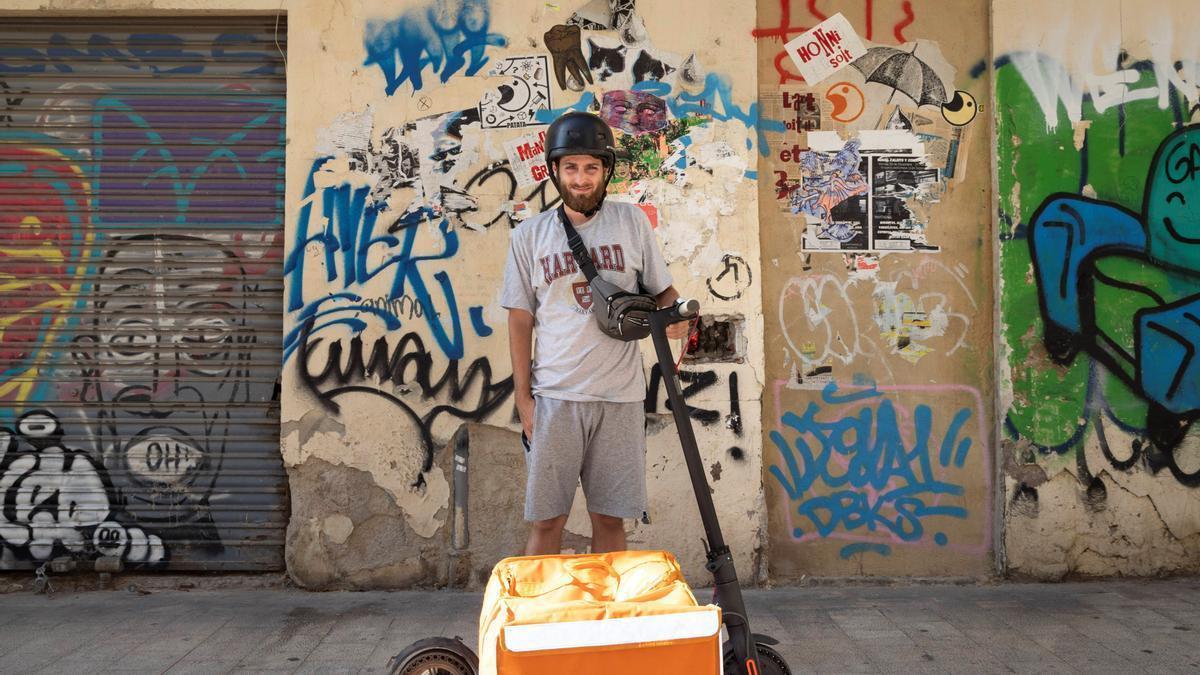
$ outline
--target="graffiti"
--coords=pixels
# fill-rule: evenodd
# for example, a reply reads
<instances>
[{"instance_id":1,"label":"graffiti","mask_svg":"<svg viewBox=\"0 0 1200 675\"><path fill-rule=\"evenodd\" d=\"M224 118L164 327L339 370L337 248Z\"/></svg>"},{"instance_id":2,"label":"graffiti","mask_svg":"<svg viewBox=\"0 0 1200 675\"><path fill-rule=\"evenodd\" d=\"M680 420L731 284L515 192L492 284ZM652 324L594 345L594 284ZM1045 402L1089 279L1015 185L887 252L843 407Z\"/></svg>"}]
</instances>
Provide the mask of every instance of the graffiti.
<instances>
[{"instance_id":1,"label":"graffiti","mask_svg":"<svg viewBox=\"0 0 1200 675\"><path fill-rule=\"evenodd\" d=\"M519 127L535 124L538 111L549 109L551 104L548 67L546 56L522 56L508 58L495 64L488 72L489 77L504 77L504 83L484 94L479 103L479 116L484 129Z\"/></svg>"},{"instance_id":2,"label":"graffiti","mask_svg":"<svg viewBox=\"0 0 1200 675\"><path fill-rule=\"evenodd\" d=\"M652 56L646 50L641 50L631 69L634 83L662 80L675 71L674 67L667 64L663 61Z\"/></svg>"},{"instance_id":3,"label":"graffiti","mask_svg":"<svg viewBox=\"0 0 1200 675\"><path fill-rule=\"evenodd\" d=\"M945 187L941 171L929 165L915 134L904 133L908 151L875 143L866 147L858 137L843 143L834 136L830 142L799 153L795 158L800 167L800 181L797 187L787 191L791 213L803 214L806 225L801 243L803 250L855 252L938 250L926 241L925 224L913 211L912 202L937 202Z\"/></svg>"},{"instance_id":4,"label":"graffiti","mask_svg":"<svg viewBox=\"0 0 1200 675\"><path fill-rule=\"evenodd\" d=\"M587 84L593 84L592 74L587 61L582 54L580 27L571 25L555 25L543 35L543 41L553 60L553 69L560 90L583 91L585 79Z\"/></svg>"},{"instance_id":5,"label":"graffiti","mask_svg":"<svg viewBox=\"0 0 1200 675\"><path fill-rule=\"evenodd\" d=\"M545 180L549 177L549 171L545 159L545 148L544 144L546 131L544 129L534 134L530 134L513 139L505 143L505 151L519 186L526 187Z\"/></svg>"},{"instance_id":6,"label":"graffiti","mask_svg":"<svg viewBox=\"0 0 1200 675\"><path fill-rule=\"evenodd\" d=\"M820 538L866 539L869 543L910 544L926 540L927 532L967 518L963 486L953 481L953 473L963 470L975 442L965 424L980 412L960 407L938 437L933 408L923 403L909 411L898 406L884 391L874 387L841 389L833 381L823 388L820 403L810 402L803 414L788 412L780 417L781 428L770 433L771 442L779 451L782 464L772 464L770 471L792 504L792 537L799 541ZM940 547L950 544L948 535L938 530L931 539Z\"/></svg>"},{"instance_id":7,"label":"graffiti","mask_svg":"<svg viewBox=\"0 0 1200 675\"><path fill-rule=\"evenodd\" d=\"M492 368L487 358L477 358L461 371L458 359L451 359L435 380L434 358L418 334L407 332L390 347L386 337L377 338L367 354L362 338L356 335L347 342L340 340L329 340L323 356L319 353L326 340L313 335L316 318L308 318L300 329L296 358L301 380L332 414L340 414L341 407L337 400L342 395L356 392L379 396L393 404L418 431L424 456L420 474L431 470L435 448L432 428L442 416L468 421L481 421L497 410L512 395L512 376L494 381ZM436 403L420 414L402 395L413 391L418 392L422 400L443 400L449 403ZM477 384L477 393L469 404L462 405Z\"/></svg>"},{"instance_id":8,"label":"graffiti","mask_svg":"<svg viewBox=\"0 0 1200 675\"><path fill-rule=\"evenodd\" d=\"M1050 57L1040 58L1042 80L1019 69L1013 53L997 60L997 95L1008 103L999 120L1002 135L1021 139L1020 153L1002 143L998 150L1001 209L1001 323L1012 377L1013 397L1004 417L1005 435L1031 449L1019 459L1027 464L1072 461L1085 484L1104 469L1111 475L1141 471L1164 476L1184 486L1196 486L1200 472L1194 450L1196 407L1187 356L1192 337L1189 304L1200 296L1200 262L1187 229L1197 222L1189 191L1193 127L1187 127L1195 90L1176 81L1193 71L1186 61L1137 61L1122 52L1117 69L1136 72L1140 78L1127 84L1166 93L1166 98L1141 94L1124 103L1092 100L1104 91L1073 91L1087 78L1070 75ZM1047 123L1044 86L1053 72L1061 75L1053 103L1054 115ZM1088 448L1098 446L1101 453L1088 456ZM1033 268L1036 284L1025 273ZM1052 262L1056 250L1064 258Z\"/></svg>"},{"instance_id":9,"label":"graffiti","mask_svg":"<svg viewBox=\"0 0 1200 675\"><path fill-rule=\"evenodd\" d=\"M389 302L410 293L423 307L422 315L434 338L449 359L461 358L464 351L462 327L454 290L446 270L437 271L428 282L423 269L433 263L456 256L460 240L446 217L437 219L431 208L423 207L392 217L377 204L367 202L371 186L339 182L319 189L315 186L326 168L327 157L314 161L306 185L296 233L284 263L284 274L288 289L285 310L293 314L297 324L308 325L310 319L318 322L306 329L311 336L333 326L345 326L360 333L372 318L381 320L389 331L401 328L400 318L381 308L364 306L355 290L378 276L386 282L384 296ZM306 302L304 295L307 260L314 256L324 261L325 292ZM428 229L416 225L437 220L432 255L416 255L418 236ZM284 336L284 357L286 361L302 342L300 325ZM450 325L444 325L441 316L449 317Z\"/></svg>"},{"instance_id":10,"label":"graffiti","mask_svg":"<svg viewBox=\"0 0 1200 675\"><path fill-rule=\"evenodd\" d=\"M518 197L519 181L508 162L500 161L486 166L466 181L461 192L468 197L469 207L452 212L451 218L468 229L481 230L489 228L502 220L506 220L510 228L515 228L520 220L557 207L562 199L546 180L539 182ZM487 209L485 200L488 195L499 195L503 202L494 210ZM467 216L477 213L485 218L494 213L487 221L475 220Z\"/></svg>"},{"instance_id":11,"label":"graffiti","mask_svg":"<svg viewBox=\"0 0 1200 675\"><path fill-rule=\"evenodd\" d=\"M783 109L793 111L794 118L785 121L786 128L790 131L814 131L820 129L821 111L815 95L810 92L795 92L783 91L782 96ZM835 105L835 120L837 110Z\"/></svg>"},{"instance_id":12,"label":"graffiti","mask_svg":"<svg viewBox=\"0 0 1200 675\"><path fill-rule=\"evenodd\" d=\"M889 47L871 47L864 56L852 62L851 66L860 71L868 84L875 83L890 89L889 104L898 92L913 101L917 107L928 105L940 106L947 101L944 83L929 64L916 55L918 48L928 45L926 51L932 50L939 59L944 61L936 44L917 41L908 51Z\"/></svg>"},{"instance_id":13,"label":"graffiti","mask_svg":"<svg viewBox=\"0 0 1200 675\"><path fill-rule=\"evenodd\" d=\"M815 84L829 77L866 54L867 49L848 20L842 14L838 13L796 38L786 42L784 48L805 81Z\"/></svg>"},{"instance_id":14,"label":"graffiti","mask_svg":"<svg viewBox=\"0 0 1200 675\"><path fill-rule=\"evenodd\" d=\"M617 90L603 92L600 116L613 128L635 135L654 132L664 129L667 125L666 101L656 96L641 92Z\"/></svg>"},{"instance_id":15,"label":"graffiti","mask_svg":"<svg viewBox=\"0 0 1200 675\"><path fill-rule=\"evenodd\" d=\"M426 5L408 9L399 18L389 21L368 21L363 43L367 54L364 65L377 65L385 78L385 94L391 97L405 82L410 84L414 92L423 88L423 71L429 66L443 84L463 69L466 76L474 76L489 61L485 51L488 46L506 47L508 41L501 35L489 32L490 9L488 0L434 0Z\"/></svg>"},{"instance_id":16,"label":"graffiti","mask_svg":"<svg viewBox=\"0 0 1200 675\"><path fill-rule=\"evenodd\" d=\"M276 516L281 468L269 410L278 375L269 317L278 316L284 100L277 94L283 58L258 34L195 35L57 33L40 46L0 47L0 72L12 128L0 129L0 261L8 278L0 287L0 416L16 429L0 441L0 569L29 567L47 559L119 557L128 564L186 566L204 560L263 562L278 553L240 548L242 540L264 539ZM230 83L206 89L194 82L182 96L164 96L152 80L196 76ZM243 513L246 469L255 473L258 504ZM77 79L81 67L104 85L65 81L26 89L20 83ZM274 443L274 455L253 456Z\"/></svg>"},{"instance_id":17,"label":"graffiti","mask_svg":"<svg viewBox=\"0 0 1200 675\"><path fill-rule=\"evenodd\" d=\"M132 565L156 565L167 562L167 551L160 537L132 524L128 514L121 507L120 493L114 490L105 470L84 452L65 446L66 433L53 413L38 409L25 414L16 422L16 431L0 427L0 546L0 567L9 568L20 562L41 562L61 556L86 559L117 557Z\"/></svg>"},{"instance_id":18,"label":"graffiti","mask_svg":"<svg viewBox=\"0 0 1200 675\"><path fill-rule=\"evenodd\" d=\"M995 60L996 70L1011 66L1027 86L1043 115L1046 128L1053 131L1060 123L1060 105L1069 123L1078 123L1084 119L1084 103L1088 103L1096 113L1102 114L1114 107L1121 108L1137 101L1154 101L1160 110L1175 107L1178 115L1179 99L1200 103L1200 64L1194 61L1150 60L1135 61L1125 52L1121 50L1114 72L1076 74L1056 58L1038 52L1022 51L1005 54ZM1185 102L1183 110L1189 110Z\"/></svg>"},{"instance_id":19,"label":"graffiti","mask_svg":"<svg viewBox=\"0 0 1200 675\"><path fill-rule=\"evenodd\" d=\"M361 305L368 308L378 310L384 310L398 317L405 318L422 318L424 310L422 304L410 296L406 295L399 298L390 298L383 296L361 300Z\"/></svg>"},{"instance_id":20,"label":"graffiti","mask_svg":"<svg viewBox=\"0 0 1200 675\"><path fill-rule=\"evenodd\" d=\"M738 300L752 283L752 275L750 267L742 257L729 254L725 254L722 259L723 267L719 273L705 281L710 294L715 298L726 301Z\"/></svg>"},{"instance_id":21,"label":"graffiti","mask_svg":"<svg viewBox=\"0 0 1200 675\"><path fill-rule=\"evenodd\" d=\"M235 100L215 99L205 104L229 118L230 131L200 133L172 123L187 119L187 109L197 104L194 99L183 98L166 102L161 98L135 96L105 96L96 101L93 119L100 125L93 138L95 159L100 160L97 175L97 224L109 225L154 222L217 225L235 223L249 227L278 226L282 204L282 178L273 162L283 158L283 149L277 145L283 129L284 101L281 97L240 96Z\"/></svg>"},{"instance_id":22,"label":"graffiti","mask_svg":"<svg viewBox=\"0 0 1200 675\"><path fill-rule=\"evenodd\" d=\"M170 34L139 32L117 37L111 34L55 33L50 36L47 47L25 46L0 46L0 73L23 74L74 74L81 63L119 63L124 70L156 76L187 76L203 74L210 69L246 76L278 74L282 69L282 58L271 58L277 54L274 46L266 47L258 36L248 34L226 33L215 36L208 45L201 45L193 38Z\"/></svg>"},{"instance_id":23,"label":"graffiti","mask_svg":"<svg viewBox=\"0 0 1200 675\"><path fill-rule=\"evenodd\" d=\"M685 170L696 160L688 155L688 148L691 144L691 128L708 124L708 118L691 116L686 118L668 121L659 131L637 134L621 134L616 138L620 150L609 191L618 193L625 192L636 186L644 189L644 185L637 186L637 181L662 179L681 188L686 179Z\"/></svg>"},{"instance_id":24,"label":"graffiti","mask_svg":"<svg viewBox=\"0 0 1200 675\"><path fill-rule=\"evenodd\" d=\"M64 343L64 335L71 318L71 310L80 303L86 266L92 257L93 228L87 213L93 187L71 155L44 145L19 145L7 143L0 147L0 230L11 232L0 246L0 258L6 278L0 289L0 360L3 378L0 382L0 402L15 404L44 397L37 375L51 357L53 347ZM30 142L55 140L21 134Z\"/></svg>"},{"instance_id":25,"label":"graffiti","mask_svg":"<svg viewBox=\"0 0 1200 675\"><path fill-rule=\"evenodd\" d=\"M24 96L29 94L30 90L27 87L17 91L12 88L4 81L0 79L0 98L3 98L4 106L3 110L0 114L0 121L7 127L13 126L14 118L14 113L24 100Z\"/></svg>"},{"instance_id":26,"label":"graffiti","mask_svg":"<svg viewBox=\"0 0 1200 675\"><path fill-rule=\"evenodd\" d=\"M756 132L759 150L764 156L769 152L766 133L786 131L784 121L766 119L761 116L759 102L754 102L744 109L733 101L732 86L728 78L714 73L708 73L705 77L703 90L683 91L672 95L673 86L669 83L650 80L633 84L632 91L645 92L666 99L669 114L677 121L692 115L723 122L738 121L751 131ZM562 108L539 112L538 121L547 124L569 110L587 111L597 103L593 92L585 92L576 103ZM754 141L747 138L747 149L753 148Z\"/></svg>"},{"instance_id":27,"label":"graffiti","mask_svg":"<svg viewBox=\"0 0 1200 675\"><path fill-rule=\"evenodd\" d=\"M71 346L82 375L78 400L92 410L94 441L118 488L127 488L127 510L141 522L163 522L174 539L186 539L219 554L222 547L208 508L236 420L236 406L268 399L273 383L255 383L249 363L258 338L250 327L254 302L251 283L238 256L223 245L203 239L178 235L141 235L108 241L110 247L92 284L91 304L96 310L93 318L80 324ZM159 298L150 311L146 306L150 297Z\"/></svg>"},{"instance_id":28,"label":"graffiti","mask_svg":"<svg viewBox=\"0 0 1200 675\"><path fill-rule=\"evenodd\" d=\"M808 32L817 24L830 18L817 9L817 0L806 0L805 5L808 13L814 21L812 25L792 25L792 0L779 0L780 18L778 25L770 27L761 27L753 29L751 34L755 39L770 38L778 41L782 45L798 35ZM911 0L904 0L894 7L902 14L892 26L892 37L897 44L902 44L908 41L902 32L916 20ZM774 59L774 66L779 76L779 84L804 81L803 77L792 69L791 60L787 51L781 48ZM874 31L877 19L873 0L863 0L865 17L865 27L864 36L867 41L874 41Z\"/></svg>"},{"instance_id":29,"label":"graffiti","mask_svg":"<svg viewBox=\"0 0 1200 675\"><path fill-rule=\"evenodd\" d=\"M818 239L832 238L844 244L856 239L863 239L863 243L851 244L853 248L865 247L866 230L849 219L835 219L834 208L854 196L866 193L869 188L860 167L863 163L859 153L861 142L857 139L850 139L843 148L832 154L809 151L802 151L797 159L801 168L801 187L791 193L791 210L793 214L807 214L826 224L817 234Z\"/></svg>"},{"instance_id":30,"label":"graffiti","mask_svg":"<svg viewBox=\"0 0 1200 675\"><path fill-rule=\"evenodd\" d=\"M717 384L718 380L717 374L713 371L679 370L678 375L680 382L684 384L681 394L685 400ZM660 403L668 412L672 411L669 401L665 400L665 389L660 393L662 374L656 363L651 369L648 384L648 389L645 405L645 413L654 414L658 412ZM706 426L713 424L721 419L720 411L701 408L688 405L688 416Z\"/></svg>"},{"instance_id":31,"label":"graffiti","mask_svg":"<svg viewBox=\"0 0 1200 675\"><path fill-rule=\"evenodd\" d=\"M1032 216L1028 238L1042 314L1044 347L1052 360L1068 366L1082 350L1148 402L1144 428L1158 458L1180 482L1193 487L1200 486L1200 470L1184 470L1174 455L1200 410L1200 287L1200 210L1186 201L1200 191L1200 126L1188 126L1173 133L1162 142L1150 166L1142 212L1138 215L1116 204L1064 194L1049 195ZM1119 313L1116 308L1133 309L1131 313Z\"/></svg>"},{"instance_id":32,"label":"graffiti","mask_svg":"<svg viewBox=\"0 0 1200 675\"><path fill-rule=\"evenodd\" d=\"M870 286L871 301L860 301L855 286L862 282L854 275L844 280L831 275L812 275L790 279L781 292L778 308L783 336L800 375L792 384L804 388L823 387L826 383L821 377L809 384L804 383L805 377L829 375L836 363L848 365L858 358L872 359L891 377L891 367L886 359L874 358L888 354L895 354L914 364L930 353L954 354L966 345L966 338L978 305L965 283L966 269L952 269L934 258L925 258L910 271L899 271L875 277ZM860 316L863 307L871 307L870 318ZM873 324L877 327L874 335L866 329Z\"/></svg>"}]
</instances>

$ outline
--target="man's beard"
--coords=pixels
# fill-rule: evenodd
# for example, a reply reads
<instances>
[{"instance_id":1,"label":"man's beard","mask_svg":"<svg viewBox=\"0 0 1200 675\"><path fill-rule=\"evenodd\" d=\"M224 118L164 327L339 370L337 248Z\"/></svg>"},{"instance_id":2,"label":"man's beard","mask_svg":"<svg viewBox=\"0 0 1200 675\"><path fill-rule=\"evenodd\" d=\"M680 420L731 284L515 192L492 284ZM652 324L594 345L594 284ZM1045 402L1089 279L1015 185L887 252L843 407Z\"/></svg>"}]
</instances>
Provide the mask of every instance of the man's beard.
<instances>
[{"instance_id":1,"label":"man's beard","mask_svg":"<svg viewBox=\"0 0 1200 675\"><path fill-rule=\"evenodd\" d=\"M563 201L566 206L577 212L587 214L598 206L603 198L605 193L605 185L599 183L592 192L586 195L579 195L563 185L559 190Z\"/></svg>"}]
</instances>

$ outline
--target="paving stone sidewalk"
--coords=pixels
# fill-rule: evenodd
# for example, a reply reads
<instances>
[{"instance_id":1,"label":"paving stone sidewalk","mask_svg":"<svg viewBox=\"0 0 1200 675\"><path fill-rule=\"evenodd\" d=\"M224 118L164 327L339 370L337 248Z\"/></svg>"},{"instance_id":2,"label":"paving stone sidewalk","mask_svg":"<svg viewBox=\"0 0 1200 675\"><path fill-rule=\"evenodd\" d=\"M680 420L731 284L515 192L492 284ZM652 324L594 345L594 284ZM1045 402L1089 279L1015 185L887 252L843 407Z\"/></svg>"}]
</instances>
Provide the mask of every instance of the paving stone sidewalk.
<instances>
[{"instance_id":1,"label":"paving stone sidewalk","mask_svg":"<svg viewBox=\"0 0 1200 675\"><path fill-rule=\"evenodd\" d=\"M747 600L754 630L776 635L794 672L865 673L1081 672L1094 673L1200 673L1200 579L1044 584L849 586L807 586L748 591ZM158 590L147 593L136 588L114 591L60 592L49 598L24 592L0 596L0 673L136 672L140 673L313 672L384 672L388 659L410 642L429 635L460 635L473 646L481 595L454 591L313 593L299 590Z\"/></svg>"}]
</instances>

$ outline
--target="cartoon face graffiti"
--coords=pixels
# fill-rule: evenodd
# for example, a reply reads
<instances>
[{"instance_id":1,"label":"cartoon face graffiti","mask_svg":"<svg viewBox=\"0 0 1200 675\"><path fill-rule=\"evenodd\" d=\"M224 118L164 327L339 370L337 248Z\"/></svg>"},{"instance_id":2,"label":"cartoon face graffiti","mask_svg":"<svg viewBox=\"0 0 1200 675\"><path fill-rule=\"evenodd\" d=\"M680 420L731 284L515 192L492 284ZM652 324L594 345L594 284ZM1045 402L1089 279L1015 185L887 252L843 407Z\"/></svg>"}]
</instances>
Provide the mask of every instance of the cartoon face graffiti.
<instances>
[{"instance_id":1,"label":"cartoon face graffiti","mask_svg":"<svg viewBox=\"0 0 1200 675\"><path fill-rule=\"evenodd\" d=\"M1162 143L1151 169L1150 182L1147 189L1145 207L1151 257L1194 272L1200 272L1200 126L1190 126L1175 132Z\"/></svg>"},{"instance_id":2,"label":"cartoon face graffiti","mask_svg":"<svg viewBox=\"0 0 1200 675\"><path fill-rule=\"evenodd\" d=\"M172 524L208 518L205 507L223 459L231 422L230 403L249 402L247 363L254 338L250 329L244 272L232 251L207 240L182 236L146 235L116 241L94 285L95 319L81 326L81 336L75 340L76 358L83 370L82 402L101 408L95 414L95 430L105 467L116 477L117 487L126 489L129 511L142 521L169 520Z\"/></svg>"},{"instance_id":3,"label":"cartoon face graffiti","mask_svg":"<svg viewBox=\"0 0 1200 675\"><path fill-rule=\"evenodd\" d=\"M156 563L164 560L165 550L159 537L117 521L123 515L110 504L109 489L103 470L86 453L65 447L63 443L64 433L56 417L44 410L26 413L18 422L16 432L0 428L0 568L16 567L19 561L43 561L63 554L88 557L96 555L113 556L137 563Z\"/></svg>"}]
</instances>

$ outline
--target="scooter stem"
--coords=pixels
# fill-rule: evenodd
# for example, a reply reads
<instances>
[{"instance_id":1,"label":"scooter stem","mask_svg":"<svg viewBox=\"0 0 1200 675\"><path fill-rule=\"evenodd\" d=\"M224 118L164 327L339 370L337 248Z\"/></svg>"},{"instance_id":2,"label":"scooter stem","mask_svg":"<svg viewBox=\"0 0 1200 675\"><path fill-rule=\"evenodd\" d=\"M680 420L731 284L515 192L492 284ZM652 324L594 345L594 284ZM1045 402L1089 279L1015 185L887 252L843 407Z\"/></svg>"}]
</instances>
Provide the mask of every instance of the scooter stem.
<instances>
[{"instance_id":1,"label":"scooter stem","mask_svg":"<svg viewBox=\"0 0 1200 675\"><path fill-rule=\"evenodd\" d=\"M666 330L668 324L695 316L698 311L698 302L679 300L675 306L658 310L650 315L651 335L663 381L697 502L707 541L707 558L706 569L713 575L716 601L722 610L731 646L739 668L744 670L747 659L756 657L746 611L731 552L725 544L687 407L682 395Z\"/></svg>"}]
</instances>

